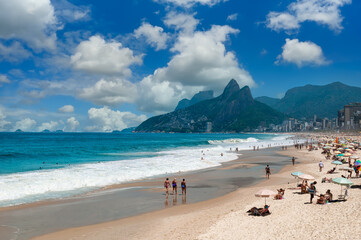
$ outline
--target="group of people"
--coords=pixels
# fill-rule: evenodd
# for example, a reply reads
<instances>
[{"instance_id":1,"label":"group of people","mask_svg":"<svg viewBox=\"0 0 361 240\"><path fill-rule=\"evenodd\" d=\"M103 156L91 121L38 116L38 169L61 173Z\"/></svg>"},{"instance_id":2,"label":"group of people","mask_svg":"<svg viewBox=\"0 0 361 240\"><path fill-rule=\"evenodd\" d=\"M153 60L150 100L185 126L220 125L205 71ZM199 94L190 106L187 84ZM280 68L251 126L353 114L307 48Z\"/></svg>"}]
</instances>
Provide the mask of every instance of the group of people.
<instances>
[{"instance_id":1,"label":"group of people","mask_svg":"<svg viewBox=\"0 0 361 240\"><path fill-rule=\"evenodd\" d=\"M173 191L173 195L177 195L177 186L178 188L176 178L174 178L173 182L172 180L172 184L170 183L169 178L166 178L165 183L164 181L164 185L166 192L167 196L169 193L169 187L172 186ZM186 195L186 188L187 188L185 179L183 179L183 181L181 183L182 194Z\"/></svg>"},{"instance_id":2,"label":"group of people","mask_svg":"<svg viewBox=\"0 0 361 240\"><path fill-rule=\"evenodd\" d=\"M317 195L316 186L314 186L318 183L315 181L310 184L310 187L308 184L307 180L303 180L302 184L301 185L301 193L309 193L310 195L310 202L312 205L313 199L316 195L317 196L320 198L317 200L317 204L324 204L330 201L332 201L333 196L329 188L324 195L323 194ZM324 178L322 181L324 182Z\"/></svg>"}]
</instances>

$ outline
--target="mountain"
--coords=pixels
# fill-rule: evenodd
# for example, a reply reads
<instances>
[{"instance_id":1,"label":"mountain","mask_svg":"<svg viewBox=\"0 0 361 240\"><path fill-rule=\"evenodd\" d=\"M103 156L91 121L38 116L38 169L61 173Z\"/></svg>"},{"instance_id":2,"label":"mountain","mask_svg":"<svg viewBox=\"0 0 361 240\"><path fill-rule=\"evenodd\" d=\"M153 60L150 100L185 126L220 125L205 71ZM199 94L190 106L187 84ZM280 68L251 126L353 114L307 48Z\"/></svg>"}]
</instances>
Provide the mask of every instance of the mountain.
<instances>
[{"instance_id":1,"label":"mountain","mask_svg":"<svg viewBox=\"0 0 361 240\"><path fill-rule=\"evenodd\" d=\"M175 110L183 109L187 107L191 106L199 102L210 99L214 98L213 93L214 95L213 91L200 91L200 92L194 95L191 100L187 99L181 99L183 100L179 101L177 107L176 106Z\"/></svg>"},{"instance_id":2,"label":"mountain","mask_svg":"<svg viewBox=\"0 0 361 240\"><path fill-rule=\"evenodd\" d=\"M275 109L277 106L278 103L279 105L280 99L276 98L266 97L268 96L263 96L261 97L256 97L255 100L268 105L269 106Z\"/></svg>"},{"instance_id":3,"label":"mountain","mask_svg":"<svg viewBox=\"0 0 361 240\"><path fill-rule=\"evenodd\" d=\"M206 132L206 126L212 125L211 132L230 132L249 131L256 128L261 125L265 126L271 123L279 124L286 118L284 114L280 113L264 104L254 100L247 85L240 90L238 83L232 79L228 84L221 95L213 99L205 100L188 107L166 114L153 117L145 121L136 128L136 132L155 132L159 131L170 132Z\"/></svg>"},{"instance_id":4,"label":"mountain","mask_svg":"<svg viewBox=\"0 0 361 240\"><path fill-rule=\"evenodd\" d=\"M337 117L337 111L341 109L346 105L353 102L361 102L361 88L349 86L339 82L335 82L330 84L322 86L312 85L305 85L307 86L293 88L287 91L284 97L278 101L272 98L262 97L256 99L283 113L296 118L303 118L312 119L314 115L316 115L321 118L332 118Z\"/></svg>"}]
</instances>

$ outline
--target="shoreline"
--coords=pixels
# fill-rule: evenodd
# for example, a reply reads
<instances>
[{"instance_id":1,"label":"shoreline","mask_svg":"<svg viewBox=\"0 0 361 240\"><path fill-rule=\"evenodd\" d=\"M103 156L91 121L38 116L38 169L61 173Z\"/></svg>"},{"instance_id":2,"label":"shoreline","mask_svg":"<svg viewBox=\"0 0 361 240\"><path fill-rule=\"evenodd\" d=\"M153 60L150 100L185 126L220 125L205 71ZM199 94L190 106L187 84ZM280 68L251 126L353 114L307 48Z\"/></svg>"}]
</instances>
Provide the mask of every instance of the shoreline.
<instances>
[{"instance_id":1,"label":"shoreline","mask_svg":"<svg viewBox=\"0 0 361 240\"><path fill-rule=\"evenodd\" d=\"M291 148L286 151L278 151L277 154L285 155L289 160L291 156L296 156L296 165L292 166L291 161L276 174L272 174L270 180L263 180L254 185L242 188L218 198L187 205L174 207L123 219L87 226L68 229L33 238L37 240L54 239L85 239L89 240L102 239L195 239L203 240L214 239L310 239L352 239L361 233L358 224L361 215L358 202L361 196L361 191L357 188L349 188L348 201L321 205L317 205L314 198L314 204L309 204L310 194L299 194L300 189L295 191L296 179L290 175L291 172L298 171L314 176L317 182L317 189L319 193L323 193L330 188L336 199L340 192L340 186L332 183L321 183L321 178L325 176L330 177L337 177L344 172L341 171L331 175L326 174L327 170L333 167L331 161L327 161L319 151L298 150ZM254 193L263 188L274 190L281 188L286 189L284 200L267 199L267 204L271 206L270 210L272 214L265 217L248 216L246 211L255 206L261 208L264 204L264 198L255 198ZM320 160L324 161L324 171L319 173L318 164ZM356 186L361 186L361 178L353 178L352 180Z\"/></svg>"},{"instance_id":2,"label":"shoreline","mask_svg":"<svg viewBox=\"0 0 361 240\"><path fill-rule=\"evenodd\" d=\"M257 166L265 162L261 155L265 154L274 160L280 159L280 155L276 154L277 148L264 149L257 151L242 151L238 159L229 162L225 162L220 166L191 172L185 174L187 180L189 179L187 191L188 195L187 204L180 203L181 195L177 206L167 207L164 209L163 178L155 179L148 181L144 181L119 185L114 185L95 191L95 198L92 193L76 198L69 198L61 200L54 200L4 208L0 210L0 225L9 225L13 226L20 221L24 225L18 228L32 228L26 221L31 215L37 219L43 218L46 219L50 217L46 212L54 213L56 210L60 211L63 206L67 207L73 205L79 208L72 207L74 211L80 209L81 215L84 213L86 206L96 207L99 215L108 210L102 207L95 205L89 205L89 202L97 200L102 205L102 200L112 198L112 202L118 201L120 195L117 193L120 187L131 187L140 188L129 192L143 197L150 194L151 198L144 198L151 201L155 198L160 198L162 206L156 205L145 210L125 217L139 216L147 212L152 215L154 212L172 209L195 204L217 198L225 195L236 190L241 187L253 185L257 182L262 181L263 177L264 165L252 172L262 176L253 179L251 174L248 180L237 175L239 173L243 171L248 171L249 167ZM28 237L32 237L74 227L79 227L78 223L70 224L67 222L62 228L54 227L47 229L33 230L31 234L20 235L19 239L28 239ZM127 218L116 216L112 218L88 223L82 224L84 226L113 221L117 219L127 219ZM4 219L17 215L18 219L12 219L12 224L4 224ZM169 195L170 205L172 205L172 195ZM70 218L77 218L72 212ZM109 195L101 196L108 191L110 191ZM19 219L20 215L25 215L24 219ZM203 183L209 181L210 186ZM279 166L274 166L279 169L284 163ZM0 233L6 232L0 228ZM65 216L60 213L60 218ZM39 209L47 209L41 212ZM58 225L63 226L61 221ZM143 204L139 200L138 204Z\"/></svg>"},{"instance_id":3,"label":"shoreline","mask_svg":"<svg viewBox=\"0 0 361 240\"><path fill-rule=\"evenodd\" d=\"M245 201L249 200L246 193L251 189L256 189L262 186L271 186L276 184L280 181L283 183L290 182L290 179L279 178L279 174L284 172L290 167L291 159L289 155L293 152L285 154L292 150L282 151L277 148L271 150L279 156L285 155L289 164L283 166L276 174L272 173L270 181L264 178L264 167L262 164L262 176L260 180L248 186L239 188L231 192L221 196L203 201L190 204L174 206L174 207L153 211L146 213L113 221L92 225L74 228L71 228L33 238L34 239L69 239L76 236L85 235L88 237L81 237L78 239L98 239L103 238L100 236L91 238L92 235L85 234L87 232L98 232L102 229L114 228L114 226L118 226L120 231L125 239L148 239L144 236L150 236L146 233L143 237L135 230L141 227L144 234L145 226L149 226L149 232L155 227L153 223L158 221L163 222L162 218L174 217L191 214L191 215L196 212L200 213L210 208L217 208L218 203L232 202L238 199L239 195L245 195L241 198ZM117 239L117 237L112 238L107 235L106 239ZM267 162L263 158L262 162ZM262 150L254 152L257 153ZM296 161L301 164L297 159ZM216 213L220 212L215 210ZM157 239L163 239L161 237Z\"/></svg>"}]
</instances>

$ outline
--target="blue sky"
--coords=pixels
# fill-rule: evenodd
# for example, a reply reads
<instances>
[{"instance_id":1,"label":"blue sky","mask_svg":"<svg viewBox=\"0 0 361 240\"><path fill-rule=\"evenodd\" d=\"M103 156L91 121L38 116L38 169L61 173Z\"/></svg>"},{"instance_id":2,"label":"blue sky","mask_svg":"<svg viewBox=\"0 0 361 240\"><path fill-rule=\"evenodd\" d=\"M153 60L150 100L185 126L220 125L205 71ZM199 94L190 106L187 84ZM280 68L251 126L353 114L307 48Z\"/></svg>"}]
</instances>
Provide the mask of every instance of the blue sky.
<instances>
[{"instance_id":1,"label":"blue sky","mask_svg":"<svg viewBox=\"0 0 361 240\"><path fill-rule=\"evenodd\" d=\"M136 126L150 116L172 111L180 99L189 98L201 90L214 90L216 95L220 93L232 77L242 86L249 85L254 96L282 97L289 88L309 84L322 85L338 81L349 85L361 87L361 23L360 19L361 5L360 1L344 0L295 0L277 1L257 0L253 1L221 0L126 0L122 1L48 0L0 0L0 131L12 131L19 129L26 131L58 130L71 131L110 131Z\"/></svg>"}]
</instances>

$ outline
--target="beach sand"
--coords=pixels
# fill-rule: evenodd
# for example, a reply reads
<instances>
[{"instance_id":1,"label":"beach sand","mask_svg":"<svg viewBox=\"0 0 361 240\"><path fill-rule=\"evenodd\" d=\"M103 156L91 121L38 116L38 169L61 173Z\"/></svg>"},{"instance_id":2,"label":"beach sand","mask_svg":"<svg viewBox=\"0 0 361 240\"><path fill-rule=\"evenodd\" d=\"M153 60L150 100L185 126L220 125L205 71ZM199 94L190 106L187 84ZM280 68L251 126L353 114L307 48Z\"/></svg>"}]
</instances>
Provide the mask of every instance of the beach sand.
<instances>
[{"instance_id":1,"label":"beach sand","mask_svg":"<svg viewBox=\"0 0 361 240\"><path fill-rule=\"evenodd\" d=\"M68 229L34 238L38 240L43 239L148 239L198 239L202 240L209 239L354 239L361 234L361 230L358 225L361 216L359 200L361 196L361 188L349 188L349 196L347 201L322 205L316 205L317 196L314 200L313 204L309 204L310 194L298 194L299 190L294 190L297 181L289 174L295 171L301 171L315 177L318 184L316 185L318 193L325 193L329 188L335 197L340 194L340 186L332 183L321 183L322 177L339 177L342 172L330 175L325 172L332 168L331 161L326 161L320 151L292 150L279 152L288 156L293 156L297 158L295 166L289 165L285 167L277 174L272 174L270 179L261 182L251 187L243 188L221 197L192 204L179 206L114 221L82 227ZM252 207L264 207L264 198L255 198L254 193L261 189L266 188L275 191L281 187L286 189L284 200L274 200L268 197L267 202L270 206L271 215L263 217L248 216L246 211ZM319 172L318 164L319 160L323 160L325 166L323 172ZM355 185L361 184L361 179L352 179Z\"/></svg>"},{"instance_id":2,"label":"beach sand","mask_svg":"<svg viewBox=\"0 0 361 240\"><path fill-rule=\"evenodd\" d=\"M167 209L177 209L186 206L191 206L195 203L218 198L243 187L254 185L264 179L264 167L265 162L272 165L274 170L277 171L290 162L289 158L275 153L275 148L256 151L243 151L237 160L224 163L220 166L191 172L170 174L169 178L177 177L179 183L184 176L187 180L187 188L188 198L183 198L180 190L177 196L169 195L167 199L163 186L164 178L148 179L135 182L110 186L88 193L64 199L45 201L0 209L0 232L0 236L12 236L7 238L20 240L59 231L65 229L98 224L139 215L148 212L151 219L155 210Z\"/></svg>"}]
</instances>

